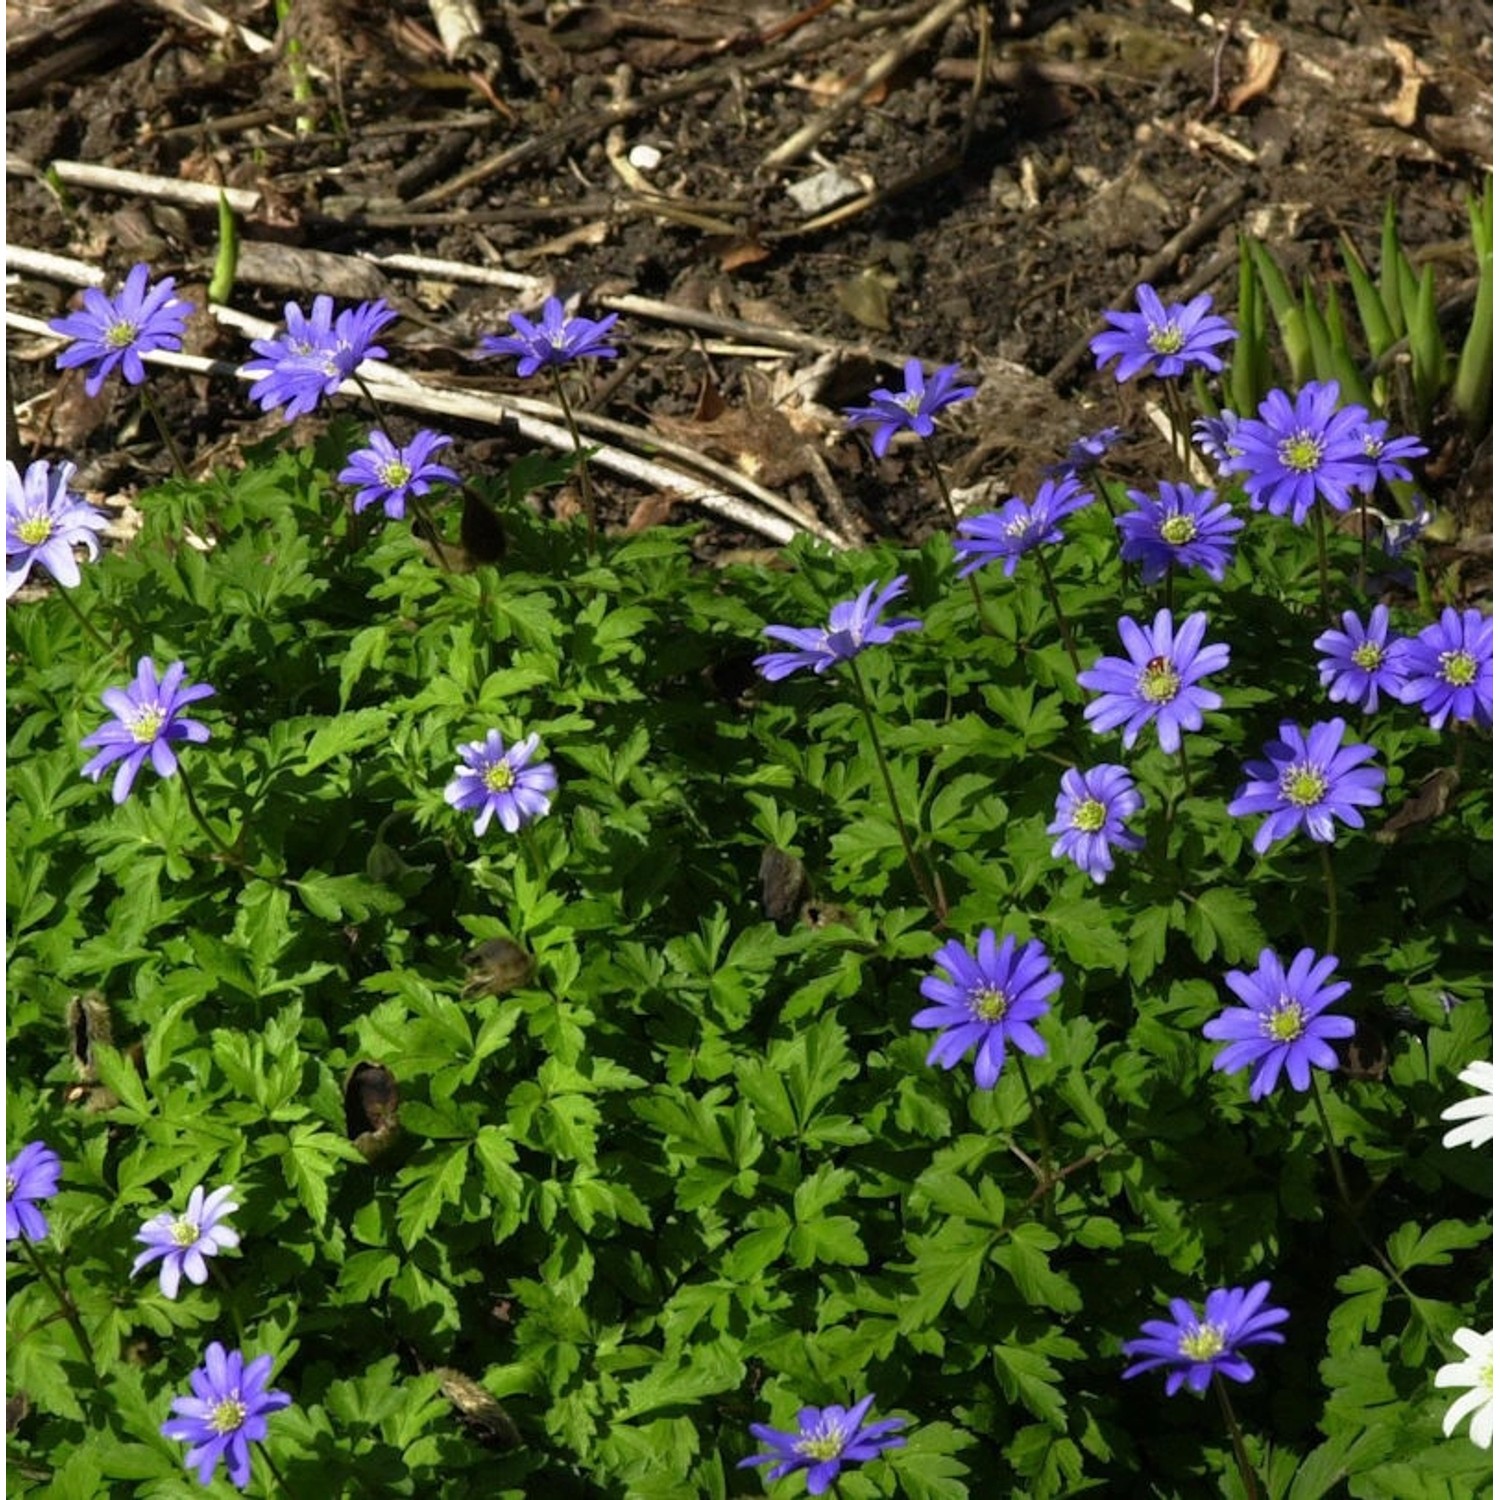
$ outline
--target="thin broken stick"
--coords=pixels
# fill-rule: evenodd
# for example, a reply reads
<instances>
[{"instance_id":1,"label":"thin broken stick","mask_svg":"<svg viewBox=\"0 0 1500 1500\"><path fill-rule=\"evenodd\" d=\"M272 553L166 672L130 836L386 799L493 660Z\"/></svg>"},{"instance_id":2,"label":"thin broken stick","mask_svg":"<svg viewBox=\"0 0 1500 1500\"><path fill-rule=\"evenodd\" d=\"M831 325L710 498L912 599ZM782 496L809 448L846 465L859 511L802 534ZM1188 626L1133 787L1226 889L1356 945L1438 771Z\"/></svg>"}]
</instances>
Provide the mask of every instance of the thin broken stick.
<instances>
[{"instance_id":1,"label":"thin broken stick","mask_svg":"<svg viewBox=\"0 0 1500 1500\"><path fill-rule=\"evenodd\" d=\"M827 108L762 158L760 166L766 169L779 168L801 157L831 129L855 109L868 91L889 77L904 60L924 45L929 38L945 27L971 0L943 0L940 4L916 24L897 42L867 67Z\"/></svg>"}]
</instances>

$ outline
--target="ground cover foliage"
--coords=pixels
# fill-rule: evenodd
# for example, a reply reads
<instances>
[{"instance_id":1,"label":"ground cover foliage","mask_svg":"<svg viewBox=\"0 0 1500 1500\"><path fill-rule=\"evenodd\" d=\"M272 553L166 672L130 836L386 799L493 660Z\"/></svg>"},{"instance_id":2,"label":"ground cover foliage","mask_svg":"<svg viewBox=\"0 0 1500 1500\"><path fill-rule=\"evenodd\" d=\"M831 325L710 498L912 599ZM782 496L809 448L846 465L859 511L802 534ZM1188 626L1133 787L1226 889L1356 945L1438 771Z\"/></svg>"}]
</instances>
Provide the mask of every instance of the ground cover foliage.
<instances>
[{"instance_id":1,"label":"ground cover foliage","mask_svg":"<svg viewBox=\"0 0 1500 1500\"><path fill-rule=\"evenodd\" d=\"M842 555L799 543L779 568L694 566L688 527L589 540L518 502L571 478L568 461L525 459L505 476L464 476L505 525L504 558L434 557L406 525L351 512L336 480L365 429L345 419L313 446L289 434L210 483L169 482L142 496L143 534L66 590L10 609L8 1152L45 1140L64 1164L43 1237L10 1263L7 1379L24 1402L9 1461L17 1494L174 1496L202 1492L162 1425L211 1341L272 1361L277 1392L250 1485L265 1494L721 1496L762 1492L751 1423L795 1433L800 1409L873 1400L872 1417L902 1420L904 1442L836 1475L845 1500L1003 1493L1247 1494L1243 1466L1270 1497L1474 1495L1489 1467L1433 1383L1462 1329L1489 1328L1489 1153L1440 1144L1461 1069L1489 1057L1490 781L1487 727L1433 726L1413 703L1329 704L1313 644L1368 578L1392 598L1393 631L1413 637L1447 604L1416 539L1394 560L1343 532L1249 509L1235 480L1218 486L1245 524L1222 579L1185 571L1150 585L1119 555L1124 486L1094 473L1096 496L1014 567L956 578L953 538ZM935 1037L911 1024L945 943L973 951L982 931L1042 945L1062 981L1037 1025L1042 1055L1008 1054L993 1088L926 1061ZM1336 957L1355 1031L1309 1093L1217 1070L1204 1028L1233 1004L1225 975L1307 948ZM1230 647L1211 708L1176 753L1091 728L1076 667L1119 652L1121 617L1147 623L1166 605ZM1127 1344L1174 1300L1264 1281L1288 1316L1233 1399L1247 1464L1240 1465L1216 1401L1123 1378ZM1227 812L1278 727L1341 718L1385 773L1381 805L1322 845L1300 832L1256 854L1258 820ZM142 655L213 687L172 776L144 767L122 804L80 774L104 689L129 681ZM534 733L558 780L549 811L512 834L445 801L460 749L496 728L510 745ZM816 630L839 602L903 576L912 631L774 684L755 673L769 623ZM1145 802L1103 882L1052 851L1063 771L1123 762ZM238 1240L175 1297L131 1270L143 1222L232 1184Z\"/></svg>"}]
</instances>

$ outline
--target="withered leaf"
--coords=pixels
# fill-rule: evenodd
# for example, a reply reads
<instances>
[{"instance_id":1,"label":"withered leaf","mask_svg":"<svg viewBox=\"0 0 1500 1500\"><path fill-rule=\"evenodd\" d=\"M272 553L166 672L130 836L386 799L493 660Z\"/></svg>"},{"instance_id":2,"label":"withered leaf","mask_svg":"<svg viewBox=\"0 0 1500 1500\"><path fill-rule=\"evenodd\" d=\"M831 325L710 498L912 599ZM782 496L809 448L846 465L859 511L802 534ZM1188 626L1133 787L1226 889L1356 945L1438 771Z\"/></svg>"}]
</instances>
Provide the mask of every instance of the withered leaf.
<instances>
[{"instance_id":1,"label":"withered leaf","mask_svg":"<svg viewBox=\"0 0 1500 1500\"><path fill-rule=\"evenodd\" d=\"M399 1132L399 1088L393 1073L382 1064L363 1061L353 1067L345 1086L344 1097L346 1133L355 1146L367 1160L373 1160L388 1150Z\"/></svg>"},{"instance_id":2,"label":"withered leaf","mask_svg":"<svg viewBox=\"0 0 1500 1500\"><path fill-rule=\"evenodd\" d=\"M467 997L483 994L502 996L525 984L531 976L533 966L531 956L512 940L501 937L482 941L464 957L469 973L462 993Z\"/></svg>"},{"instance_id":3,"label":"withered leaf","mask_svg":"<svg viewBox=\"0 0 1500 1500\"><path fill-rule=\"evenodd\" d=\"M1376 841L1385 844L1393 843L1410 830L1434 821L1444 813L1454 792L1460 784L1460 774L1452 767L1442 767L1425 777L1413 795L1407 798L1397 810L1374 835Z\"/></svg>"},{"instance_id":4,"label":"withered leaf","mask_svg":"<svg viewBox=\"0 0 1500 1500\"><path fill-rule=\"evenodd\" d=\"M763 851L759 869L763 909L769 919L779 922L794 914L810 894L810 887L805 867L800 859L776 845L766 845Z\"/></svg>"}]
</instances>

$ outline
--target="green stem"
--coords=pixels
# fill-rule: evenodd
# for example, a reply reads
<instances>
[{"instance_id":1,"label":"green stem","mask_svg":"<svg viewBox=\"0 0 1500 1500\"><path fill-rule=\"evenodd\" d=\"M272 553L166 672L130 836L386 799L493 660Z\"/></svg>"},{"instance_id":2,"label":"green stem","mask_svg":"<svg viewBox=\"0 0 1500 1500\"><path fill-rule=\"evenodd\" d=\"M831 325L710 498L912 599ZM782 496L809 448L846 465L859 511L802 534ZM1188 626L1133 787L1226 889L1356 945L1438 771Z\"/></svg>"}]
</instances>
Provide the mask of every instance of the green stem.
<instances>
[{"instance_id":1,"label":"green stem","mask_svg":"<svg viewBox=\"0 0 1500 1500\"><path fill-rule=\"evenodd\" d=\"M244 867L244 860L217 833L204 815L185 769L179 763L177 771L191 815L216 849L227 862L239 867Z\"/></svg>"},{"instance_id":2,"label":"green stem","mask_svg":"<svg viewBox=\"0 0 1500 1500\"><path fill-rule=\"evenodd\" d=\"M1034 1122L1041 1150L1043 1178L1044 1184L1049 1187L1058 1180L1054 1170L1054 1161L1050 1133L1045 1115L1039 1105L1029 1077L1025 1056L1016 1049L1014 1057L1027 1099L1031 1118Z\"/></svg>"},{"instance_id":3,"label":"green stem","mask_svg":"<svg viewBox=\"0 0 1500 1500\"><path fill-rule=\"evenodd\" d=\"M945 477L928 442L925 438L922 443L922 450L956 534L960 518L955 506ZM985 616L982 598L976 576L971 573L966 580L970 590L980 628L989 634L998 634Z\"/></svg>"},{"instance_id":4,"label":"green stem","mask_svg":"<svg viewBox=\"0 0 1500 1500\"><path fill-rule=\"evenodd\" d=\"M892 813L905 854L919 891L941 924L946 924L947 906L940 880L929 876L917 854L912 838L900 808L894 783L865 686L855 658L849 657L849 664L856 689L857 700L863 715Z\"/></svg>"},{"instance_id":5,"label":"green stem","mask_svg":"<svg viewBox=\"0 0 1500 1500\"><path fill-rule=\"evenodd\" d=\"M1359 1236L1382 1270L1403 1292L1417 1315L1434 1335L1436 1334L1422 1304L1409 1287L1399 1271L1363 1226L1348 1186L1339 1155L1333 1130L1322 1096L1317 1070L1313 1069L1310 1078L1312 1099L1324 1134L1325 1144L1340 1203Z\"/></svg>"},{"instance_id":6,"label":"green stem","mask_svg":"<svg viewBox=\"0 0 1500 1500\"><path fill-rule=\"evenodd\" d=\"M1254 1473L1235 1414L1221 1375L1216 1371L1211 1378L1228 1431L1242 1481L1245 1487L1248 1500L1258 1500L1259 1493Z\"/></svg>"},{"instance_id":7,"label":"green stem","mask_svg":"<svg viewBox=\"0 0 1500 1500\"><path fill-rule=\"evenodd\" d=\"M284 1476L270 1454L263 1441L258 1447L258 1451L265 1462L281 1491L290 1500L293 1493Z\"/></svg>"},{"instance_id":8,"label":"green stem","mask_svg":"<svg viewBox=\"0 0 1500 1500\"><path fill-rule=\"evenodd\" d=\"M1357 596L1362 606L1365 597L1367 572L1368 530L1367 494L1361 490L1358 505L1360 548L1357 567Z\"/></svg>"},{"instance_id":9,"label":"green stem","mask_svg":"<svg viewBox=\"0 0 1500 1500\"><path fill-rule=\"evenodd\" d=\"M597 516L593 491L582 440L572 409L567 397L560 370L557 366L551 366L551 373L555 394L574 443L575 451L579 457L578 474L587 523L587 543L590 554L595 550L597 535Z\"/></svg>"},{"instance_id":10,"label":"green stem","mask_svg":"<svg viewBox=\"0 0 1500 1500\"><path fill-rule=\"evenodd\" d=\"M1337 887L1329 845L1321 842L1318 847L1328 908L1328 918L1327 941L1325 952L1332 955L1336 952L1336 942L1338 930L1338 902Z\"/></svg>"},{"instance_id":11,"label":"green stem","mask_svg":"<svg viewBox=\"0 0 1500 1500\"><path fill-rule=\"evenodd\" d=\"M92 1371L97 1371L95 1351L82 1323L77 1307L61 1276L54 1278L37 1253L28 1237L23 1234L18 1240L24 1254L40 1279L49 1290L75 1337Z\"/></svg>"},{"instance_id":12,"label":"green stem","mask_svg":"<svg viewBox=\"0 0 1500 1500\"><path fill-rule=\"evenodd\" d=\"M1081 666L1073 638L1070 624L1064 612L1053 580L1044 549L1038 549L1036 554L1042 573L1044 587L1058 623L1063 643L1070 659L1076 677L1081 671Z\"/></svg>"},{"instance_id":13,"label":"green stem","mask_svg":"<svg viewBox=\"0 0 1500 1500\"><path fill-rule=\"evenodd\" d=\"M1315 502L1314 509L1320 593L1324 613L1332 619L1332 607L1330 599L1328 557L1325 520L1322 505Z\"/></svg>"},{"instance_id":14,"label":"green stem","mask_svg":"<svg viewBox=\"0 0 1500 1500\"><path fill-rule=\"evenodd\" d=\"M72 595L70 590L59 584L58 592L86 633L112 658L124 660L122 649L119 645L111 645L86 616Z\"/></svg>"},{"instance_id":15,"label":"green stem","mask_svg":"<svg viewBox=\"0 0 1500 1500\"><path fill-rule=\"evenodd\" d=\"M151 392L149 381L139 387L144 404L150 412L172 460L174 468L181 479L188 483L193 483L181 450L175 438Z\"/></svg>"},{"instance_id":16,"label":"green stem","mask_svg":"<svg viewBox=\"0 0 1500 1500\"><path fill-rule=\"evenodd\" d=\"M212 1278L222 1293L224 1301L228 1306L235 1331L237 1344L242 1346L245 1339L243 1321L238 1304L234 1297L227 1275L214 1257L204 1257Z\"/></svg>"},{"instance_id":17,"label":"green stem","mask_svg":"<svg viewBox=\"0 0 1500 1500\"><path fill-rule=\"evenodd\" d=\"M1185 478L1191 481L1191 423L1183 403L1183 395L1178 382L1174 377L1161 382L1173 430L1173 456L1180 464Z\"/></svg>"},{"instance_id":18,"label":"green stem","mask_svg":"<svg viewBox=\"0 0 1500 1500\"><path fill-rule=\"evenodd\" d=\"M1193 796L1193 786L1185 737L1181 737L1179 741L1179 757L1185 797Z\"/></svg>"}]
</instances>

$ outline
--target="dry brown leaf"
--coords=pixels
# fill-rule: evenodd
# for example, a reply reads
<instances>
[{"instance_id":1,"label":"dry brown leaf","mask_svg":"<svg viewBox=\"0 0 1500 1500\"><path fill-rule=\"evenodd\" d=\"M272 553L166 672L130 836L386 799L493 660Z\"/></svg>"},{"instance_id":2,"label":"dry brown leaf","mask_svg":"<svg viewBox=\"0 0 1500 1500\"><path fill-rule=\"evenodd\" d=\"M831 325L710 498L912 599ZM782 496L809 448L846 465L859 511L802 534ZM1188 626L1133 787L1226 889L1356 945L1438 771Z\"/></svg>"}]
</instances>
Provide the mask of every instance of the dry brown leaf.
<instances>
[{"instance_id":1,"label":"dry brown leaf","mask_svg":"<svg viewBox=\"0 0 1500 1500\"><path fill-rule=\"evenodd\" d=\"M674 506L680 503L680 497L664 494L644 498L633 509L624 529L627 536L632 536L652 527L670 523Z\"/></svg>"},{"instance_id":2,"label":"dry brown leaf","mask_svg":"<svg viewBox=\"0 0 1500 1500\"><path fill-rule=\"evenodd\" d=\"M753 238L740 238L721 242L716 252L720 271L730 273L747 266L760 263L768 259L772 252Z\"/></svg>"},{"instance_id":3,"label":"dry brown leaf","mask_svg":"<svg viewBox=\"0 0 1500 1500\"><path fill-rule=\"evenodd\" d=\"M1394 102L1380 106L1380 114L1402 129L1412 129L1419 119L1422 89L1432 75L1432 69L1420 60L1409 45L1386 37L1383 41L1384 48L1396 62L1401 74L1401 82Z\"/></svg>"},{"instance_id":4,"label":"dry brown leaf","mask_svg":"<svg viewBox=\"0 0 1500 1500\"><path fill-rule=\"evenodd\" d=\"M1247 57L1245 78L1227 96L1225 106L1227 113L1236 115L1246 104L1270 91L1285 52L1280 43L1265 35L1259 35L1251 41Z\"/></svg>"}]
</instances>

